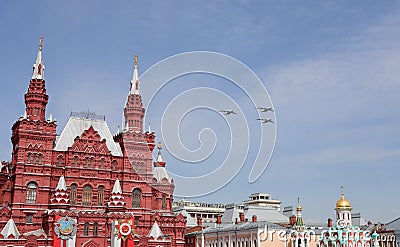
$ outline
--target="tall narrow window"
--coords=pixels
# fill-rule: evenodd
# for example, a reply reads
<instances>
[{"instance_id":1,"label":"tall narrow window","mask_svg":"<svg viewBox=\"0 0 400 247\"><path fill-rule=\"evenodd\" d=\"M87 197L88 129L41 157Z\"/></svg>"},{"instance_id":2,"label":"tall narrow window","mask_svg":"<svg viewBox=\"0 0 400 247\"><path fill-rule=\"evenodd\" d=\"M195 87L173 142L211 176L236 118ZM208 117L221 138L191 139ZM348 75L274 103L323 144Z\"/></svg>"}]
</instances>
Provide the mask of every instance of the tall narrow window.
<instances>
[{"instance_id":1,"label":"tall narrow window","mask_svg":"<svg viewBox=\"0 0 400 247\"><path fill-rule=\"evenodd\" d=\"M98 223L94 223L93 228L93 236L98 236Z\"/></svg>"},{"instance_id":2,"label":"tall narrow window","mask_svg":"<svg viewBox=\"0 0 400 247\"><path fill-rule=\"evenodd\" d=\"M141 200L141 190L139 188L135 188L133 191L132 203L132 207L135 208L140 208Z\"/></svg>"},{"instance_id":3,"label":"tall narrow window","mask_svg":"<svg viewBox=\"0 0 400 247\"><path fill-rule=\"evenodd\" d=\"M88 157L85 157L85 168L87 168L88 167L89 159Z\"/></svg>"},{"instance_id":4,"label":"tall narrow window","mask_svg":"<svg viewBox=\"0 0 400 247\"><path fill-rule=\"evenodd\" d=\"M112 162L112 170L116 170L117 162L118 161L114 160Z\"/></svg>"},{"instance_id":5,"label":"tall narrow window","mask_svg":"<svg viewBox=\"0 0 400 247\"><path fill-rule=\"evenodd\" d=\"M74 183L72 186L71 184L70 200L71 205L76 205L77 189L77 187Z\"/></svg>"},{"instance_id":6,"label":"tall narrow window","mask_svg":"<svg viewBox=\"0 0 400 247\"><path fill-rule=\"evenodd\" d=\"M82 200L82 205L86 206L90 206L92 202L92 189L90 185L87 185L83 187Z\"/></svg>"},{"instance_id":7,"label":"tall narrow window","mask_svg":"<svg viewBox=\"0 0 400 247\"><path fill-rule=\"evenodd\" d=\"M93 166L93 158L90 158L90 168L94 167Z\"/></svg>"},{"instance_id":8,"label":"tall narrow window","mask_svg":"<svg viewBox=\"0 0 400 247\"><path fill-rule=\"evenodd\" d=\"M135 163L133 161L131 165L132 165L132 172L135 172L136 171L135 167Z\"/></svg>"},{"instance_id":9,"label":"tall narrow window","mask_svg":"<svg viewBox=\"0 0 400 247\"><path fill-rule=\"evenodd\" d=\"M36 164L37 160L36 158L37 156L35 152L32 156L32 164Z\"/></svg>"},{"instance_id":10,"label":"tall narrow window","mask_svg":"<svg viewBox=\"0 0 400 247\"><path fill-rule=\"evenodd\" d=\"M90 223L86 222L84 224L84 236L88 236L89 234L89 224Z\"/></svg>"},{"instance_id":11,"label":"tall narrow window","mask_svg":"<svg viewBox=\"0 0 400 247\"><path fill-rule=\"evenodd\" d=\"M146 172L145 166L143 162L142 161L140 165L141 167L141 172L144 173Z\"/></svg>"},{"instance_id":12,"label":"tall narrow window","mask_svg":"<svg viewBox=\"0 0 400 247\"><path fill-rule=\"evenodd\" d=\"M103 206L104 204L104 186L99 186L98 191L98 206Z\"/></svg>"},{"instance_id":13,"label":"tall narrow window","mask_svg":"<svg viewBox=\"0 0 400 247\"><path fill-rule=\"evenodd\" d=\"M31 153L28 153L27 156L27 163L29 164L31 161Z\"/></svg>"},{"instance_id":14,"label":"tall narrow window","mask_svg":"<svg viewBox=\"0 0 400 247\"><path fill-rule=\"evenodd\" d=\"M26 203L29 204L35 204L36 202L37 187L36 183L32 182L29 182L27 186Z\"/></svg>"},{"instance_id":15,"label":"tall narrow window","mask_svg":"<svg viewBox=\"0 0 400 247\"><path fill-rule=\"evenodd\" d=\"M162 210L166 210L166 198L163 194L162 199Z\"/></svg>"},{"instance_id":16,"label":"tall narrow window","mask_svg":"<svg viewBox=\"0 0 400 247\"><path fill-rule=\"evenodd\" d=\"M103 169L105 164L105 159L103 158L101 158L100 164L100 168Z\"/></svg>"},{"instance_id":17,"label":"tall narrow window","mask_svg":"<svg viewBox=\"0 0 400 247\"><path fill-rule=\"evenodd\" d=\"M38 159L38 164L41 165L42 163L43 155L41 154L39 154Z\"/></svg>"},{"instance_id":18,"label":"tall narrow window","mask_svg":"<svg viewBox=\"0 0 400 247\"><path fill-rule=\"evenodd\" d=\"M74 167L77 167L78 163L78 157L76 156L74 156Z\"/></svg>"}]
</instances>

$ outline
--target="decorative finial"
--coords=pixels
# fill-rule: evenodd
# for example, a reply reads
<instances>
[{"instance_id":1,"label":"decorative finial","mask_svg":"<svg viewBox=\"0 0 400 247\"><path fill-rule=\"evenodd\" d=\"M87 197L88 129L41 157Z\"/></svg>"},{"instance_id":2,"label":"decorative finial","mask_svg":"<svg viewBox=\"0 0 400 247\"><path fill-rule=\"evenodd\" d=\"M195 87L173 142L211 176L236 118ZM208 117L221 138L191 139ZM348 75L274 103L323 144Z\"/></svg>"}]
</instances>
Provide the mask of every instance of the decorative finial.
<instances>
[{"instance_id":1,"label":"decorative finial","mask_svg":"<svg viewBox=\"0 0 400 247\"><path fill-rule=\"evenodd\" d=\"M297 212L301 212L302 210L302 208L300 204L300 199L298 196L297 200L298 198L298 202L297 209L296 207Z\"/></svg>"},{"instance_id":2,"label":"decorative finial","mask_svg":"<svg viewBox=\"0 0 400 247\"><path fill-rule=\"evenodd\" d=\"M162 143L160 142L158 142L158 149L162 149Z\"/></svg>"},{"instance_id":3,"label":"decorative finial","mask_svg":"<svg viewBox=\"0 0 400 247\"><path fill-rule=\"evenodd\" d=\"M341 194L343 198L344 196L344 186L341 186Z\"/></svg>"},{"instance_id":4,"label":"decorative finial","mask_svg":"<svg viewBox=\"0 0 400 247\"><path fill-rule=\"evenodd\" d=\"M42 51L42 44L43 36L40 36L39 50L40 51Z\"/></svg>"},{"instance_id":5,"label":"decorative finial","mask_svg":"<svg viewBox=\"0 0 400 247\"><path fill-rule=\"evenodd\" d=\"M139 55L135 54L134 61L134 65L137 65L138 63L138 56Z\"/></svg>"}]
</instances>

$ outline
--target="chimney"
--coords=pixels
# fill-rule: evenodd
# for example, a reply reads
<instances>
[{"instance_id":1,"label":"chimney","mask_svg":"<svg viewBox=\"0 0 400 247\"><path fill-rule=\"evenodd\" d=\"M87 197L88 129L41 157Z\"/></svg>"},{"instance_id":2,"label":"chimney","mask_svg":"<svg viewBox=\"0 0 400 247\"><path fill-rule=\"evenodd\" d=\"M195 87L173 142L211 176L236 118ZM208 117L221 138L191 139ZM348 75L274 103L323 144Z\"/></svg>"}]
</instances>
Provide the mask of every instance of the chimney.
<instances>
[{"instance_id":1,"label":"chimney","mask_svg":"<svg viewBox=\"0 0 400 247\"><path fill-rule=\"evenodd\" d=\"M202 226L202 219L199 215L197 218L197 224L198 226Z\"/></svg>"},{"instance_id":2,"label":"chimney","mask_svg":"<svg viewBox=\"0 0 400 247\"><path fill-rule=\"evenodd\" d=\"M252 217L252 222L257 222L257 217L258 216L254 215Z\"/></svg>"},{"instance_id":3,"label":"chimney","mask_svg":"<svg viewBox=\"0 0 400 247\"><path fill-rule=\"evenodd\" d=\"M240 222L244 222L244 213L239 213L240 221Z\"/></svg>"},{"instance_id":4,"label":"chimney","mask_svg":"<svg viewBox=\"0 0 400 247\"><path fill-rule=\"evenodd\" d=\"M292 226L294 226L296 222L296 217L297 216L293 215L289 218L289 224Z\"/></svg>"},{"instance_id":5,"label":"chimney","mask_svg":"<svg viewBox=\"0 0 400 247\"><path fill-rule=\"evenodd\" d=\"M217 222L216 222L219 226L222 222L222 218L221 214L218 214L217 217Z\"/></svg>"},{"instance_id":6,"label":"chimney","mask_svg":"<svg viewBox=\"0 0 400 247\"><path fill-rule=\"evenodd\" d=\"M333 223L332 225L332 219L330 218L328 218L328 227L332 227Z\"/></svg>"}]
</instances>

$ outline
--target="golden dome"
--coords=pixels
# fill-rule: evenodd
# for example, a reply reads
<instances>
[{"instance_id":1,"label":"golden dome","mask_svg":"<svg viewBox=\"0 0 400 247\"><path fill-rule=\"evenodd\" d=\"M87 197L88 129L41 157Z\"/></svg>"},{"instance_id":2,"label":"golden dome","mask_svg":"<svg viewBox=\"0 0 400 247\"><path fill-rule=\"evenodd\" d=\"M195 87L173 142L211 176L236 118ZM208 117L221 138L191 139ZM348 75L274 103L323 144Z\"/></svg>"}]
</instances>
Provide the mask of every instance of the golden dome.
<instances>
[{"instance_id":1,"label":"golden dome","mask_svg":"<svg viewBox=\"0 0 400 247\"><path fill-rule=\"evenodd\" d=\"M298 212L302 211L302 208L299 201L299 196L298 198L298 205L296 209Z\"/></svg>"},{"instance_id":2,"label":"golden dome","mask_svg":"<svg viewBox=\"0 0 400 247\"><path fill-rule=\"evenodd\" d=\"M342 188L342 192L341 197L336 203L336 209L335 207L336 211L338 209L350 210L352 209L351 206L350 202L346 199L344 197L343 186Z\"/></svg>"}]
</instances>

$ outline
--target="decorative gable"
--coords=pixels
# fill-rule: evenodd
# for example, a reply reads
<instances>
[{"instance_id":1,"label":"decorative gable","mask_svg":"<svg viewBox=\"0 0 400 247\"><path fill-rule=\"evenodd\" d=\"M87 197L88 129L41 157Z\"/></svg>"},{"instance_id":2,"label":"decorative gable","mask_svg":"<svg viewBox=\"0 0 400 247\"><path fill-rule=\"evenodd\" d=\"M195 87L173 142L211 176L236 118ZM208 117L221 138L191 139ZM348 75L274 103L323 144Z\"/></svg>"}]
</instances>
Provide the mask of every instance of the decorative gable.
<instances>
[{"instance_id":1,"label":"decorative gable","mask_svg":"<svg viewBox=\"0 0 400 247\"><path fill-rule=\"evenodd\" d=\"M101 139L101 137L98 132L94 129L92 125L86 130L84 131L83 132L80 137L78 135L74 140L74 142L70 149L71 150L76 152L95 153L105 154L109 154L110 152L106 144L106 139Z\"/></svg>"}]
</instances>

